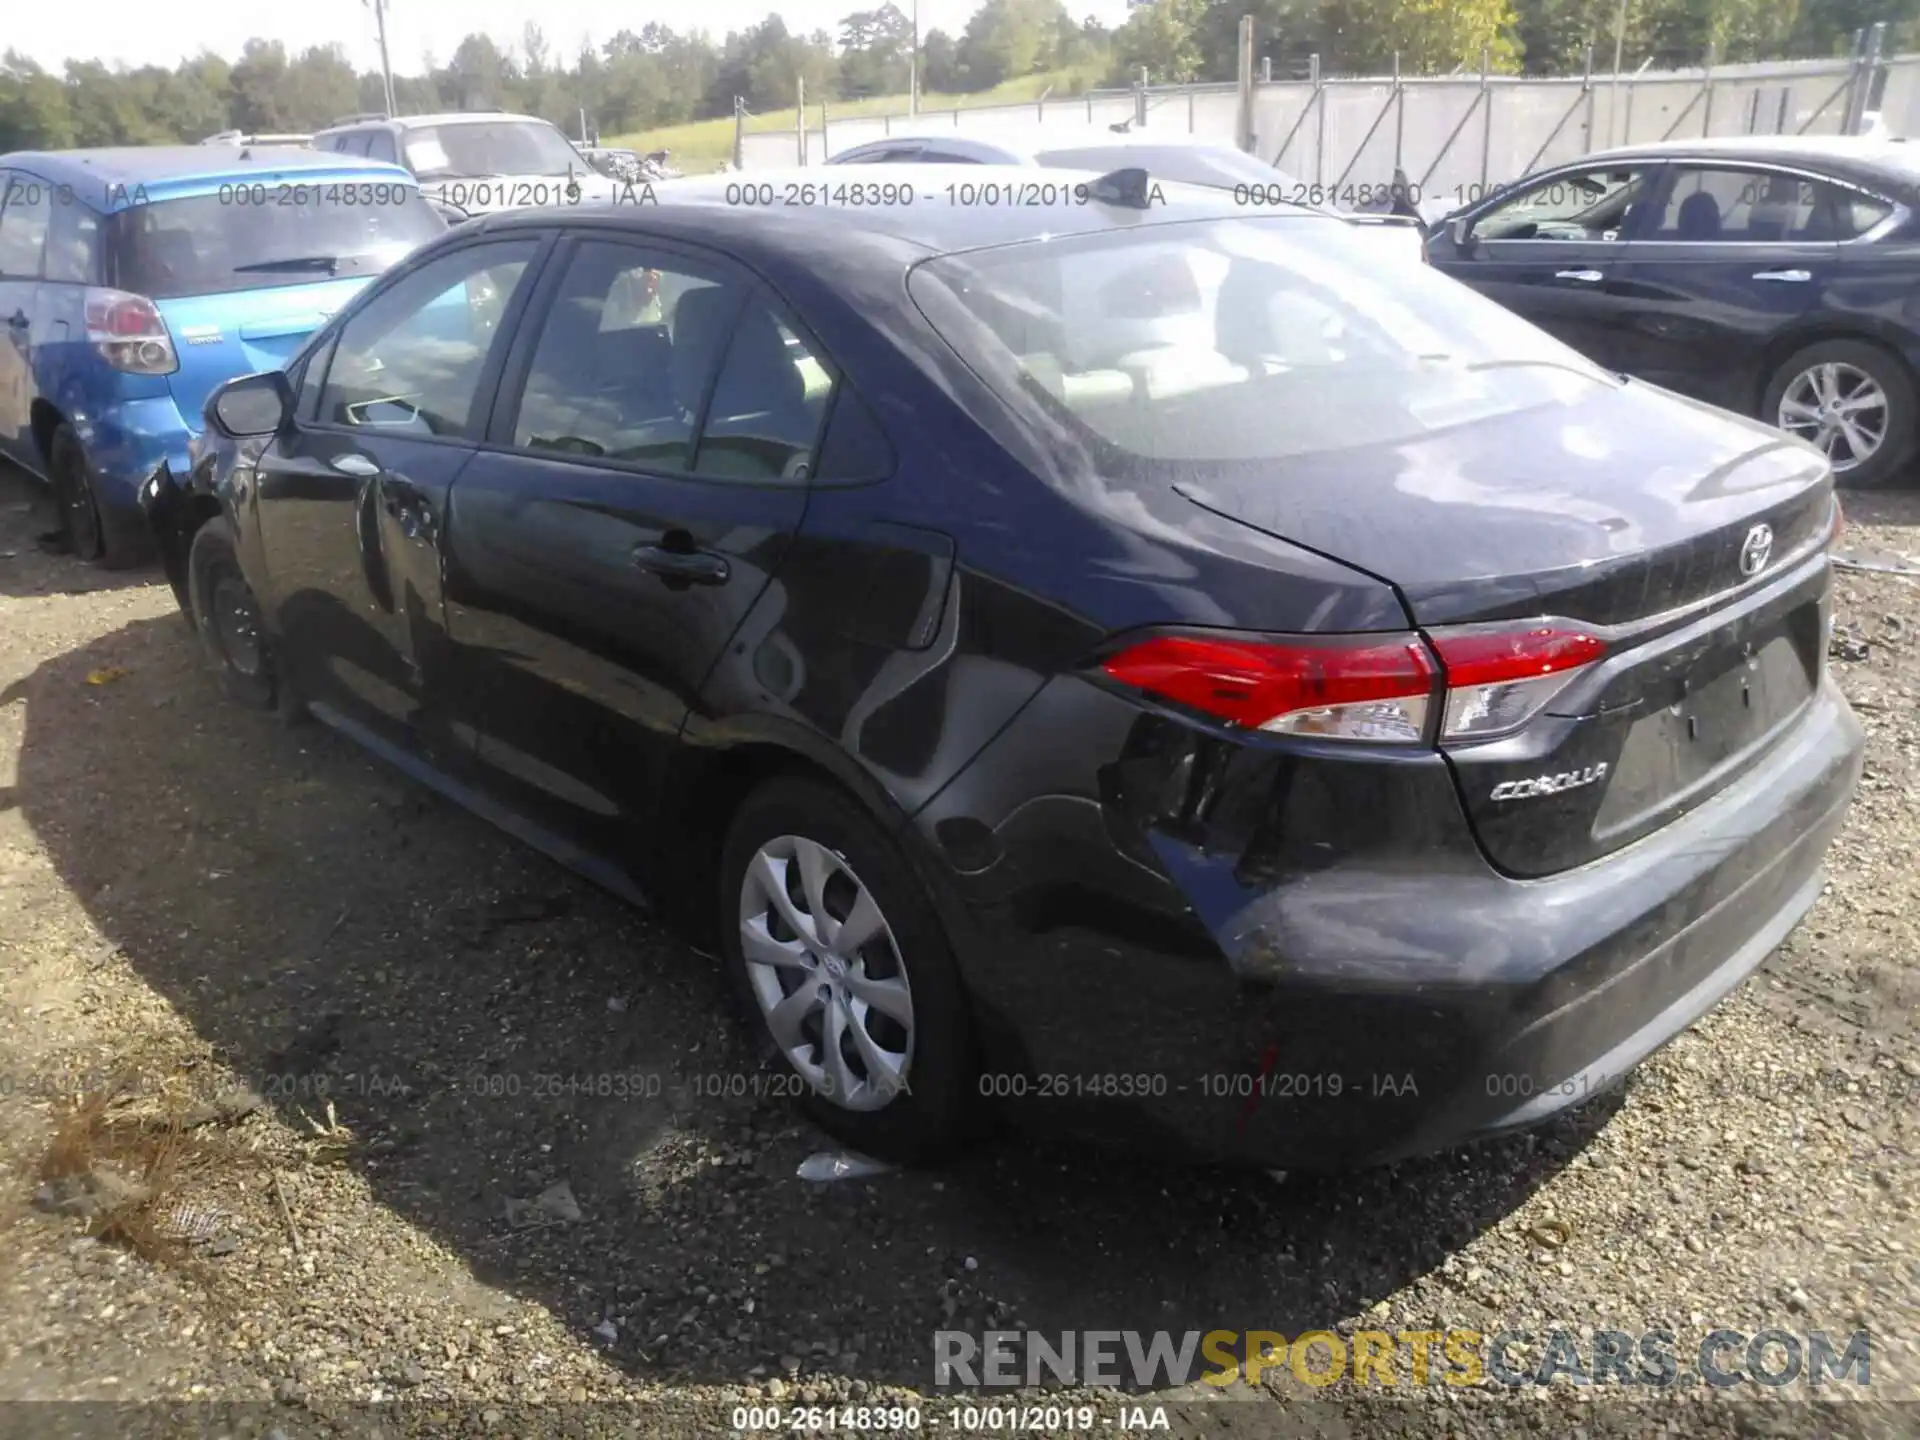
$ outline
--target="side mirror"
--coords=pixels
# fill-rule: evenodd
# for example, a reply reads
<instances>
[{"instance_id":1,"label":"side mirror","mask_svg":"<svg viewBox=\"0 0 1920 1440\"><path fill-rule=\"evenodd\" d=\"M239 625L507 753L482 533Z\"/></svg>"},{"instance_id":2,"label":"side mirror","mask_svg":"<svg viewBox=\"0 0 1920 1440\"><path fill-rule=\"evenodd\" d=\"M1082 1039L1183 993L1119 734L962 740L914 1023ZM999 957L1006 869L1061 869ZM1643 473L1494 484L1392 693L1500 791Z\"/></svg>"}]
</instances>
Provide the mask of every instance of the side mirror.
<instances>
[{"instance_id":1,"label":"side mirror","mask_svg":"<svg viewBox=\"0 0 1920 1440\"><path fill-rule=\"evenodd\" d=\"M1473 246L1470 222L1466 217L1451 217L1445 223L1445 228L1448 239L1453 248L1462 255L1471 254Z\"/></svg>"},{"instance_id":2,"label":"side mirror","mask_svg":"<svg viewBox=\"0 0 1920 1440\"><path fill-rule=\"evenodd\" d=\"M218 387L209 398L205 413L209 420L228 437L237 438L271 435L279 432L291 417L294 402L285 372L272 371L238 377Z\"/></svg>"}]
</instances>

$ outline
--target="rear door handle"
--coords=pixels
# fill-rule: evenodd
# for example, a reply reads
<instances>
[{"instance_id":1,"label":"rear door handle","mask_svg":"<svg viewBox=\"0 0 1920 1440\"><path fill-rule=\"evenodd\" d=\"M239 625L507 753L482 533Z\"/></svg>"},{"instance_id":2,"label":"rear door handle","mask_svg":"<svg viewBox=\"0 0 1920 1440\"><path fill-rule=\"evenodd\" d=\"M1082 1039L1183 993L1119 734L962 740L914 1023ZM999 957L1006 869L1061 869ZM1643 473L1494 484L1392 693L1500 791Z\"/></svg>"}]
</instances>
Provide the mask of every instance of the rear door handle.
<instances>
[{"instance_id":1,"label":"rear door handle","mask_svg":"<svg viewBox=\"0 0 1920 1440\"><path fill-rule=\"evenodd\" d=\"M714 585L723 583L729 578L730 568L725 557L711 552L677 550L653 545L636 547L632 558L636 567L670 582Z\"/></svg>"},{"instance_id":2,"label":"rear door handle","mask_svg":"<svg viewBox=\"0 0 1920 1440\"><path fill-rule=\"evenodd\" d=\"M1787 269L1757 272L1751 277L1755 280L1762 281L1804 283L1812 279L1811 272L1803 269Z\"/></svg>"},{"instance_id":3,"label":"rear door handle","mask_svg":"<svg viewBox=\"0 0 1920 1440\"><path fill-rule=\"evenodd\" d=\"M375 462L360 454L349 452L334 457L330 463L335 470L346 475L362 478L370 477L380 473L380 468Z\"/></svg>"},{"instance_id":4,"label":"rear door handle","mask_svg":"<svg viewBox=\"0 0 1920 1440\"><path fill-rule=\"evenodd\" d=\"M1587 269L1583 270L1565 270L1556 272L1555 279L1578 281L1582 283L1598 283L1604 279L1604 273L1598 270Z\"/></svg>"}]
</instances>

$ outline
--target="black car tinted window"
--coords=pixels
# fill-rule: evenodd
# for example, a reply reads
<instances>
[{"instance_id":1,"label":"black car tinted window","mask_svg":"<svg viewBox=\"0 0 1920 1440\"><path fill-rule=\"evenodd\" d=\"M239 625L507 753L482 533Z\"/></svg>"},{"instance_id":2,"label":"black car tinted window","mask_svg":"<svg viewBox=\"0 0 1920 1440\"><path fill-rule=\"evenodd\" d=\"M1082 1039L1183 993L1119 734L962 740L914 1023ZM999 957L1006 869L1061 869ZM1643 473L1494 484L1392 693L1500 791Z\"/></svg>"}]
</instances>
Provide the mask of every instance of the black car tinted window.
<instances>
[{"instance_id":1,"label":"black car tinted window","mask_svg":"<svg viewBox=\"0 0 1920 1440\"><path fill-rule=\"evenodd\" d=\"M1721 243L1817 243L1852 238L1891 213L1890 207L1876 210L1870 200L1856 211L1853 192L1812 178L1776 171L1677 165L1658 217L1636 238L1666 242Z\"/></svg>"},{"instance_id":2,"label":"black car tinted window","mask_svg":"<svg viewBox=\"0 0 1920 1440\"><path fill-rule=\"evenodd\" d=\"M444 231L447 225L411 182L370 176L359 179L321 178L280 188L278 182L228 187L222 192L129 206L108 218L103 239L111 282L122 289L159 299L304 284L334 276L371 276L385 271L420 243Z\"/></svg>"},{"instance_id":3,"label":"black car tinted window","mask_svg":"<svg viewBox=\"0 0 1920 1440\"><path fill-rule=\"evenodd\" d=\"M337 342L336 335L308 357L297 378L297 398L295 408L295 419L305 421L318 419L322 389Z\"/></svg>"},{"instance_id":4,"label":"black car tinted window","mask_svg":"<svg viewBox=\"0 0 1920 1440\"><path fill-rule=\"evenodd\" d=\"M500 324L539 244L530 238L466 247L434 259L375 297L343 326L323 385L319 417L322 423L426 436L455 436L467 433L478 386Z\"/></svg>"},{"instance_id":5,"label":"black car tinted window","mask_svg":"<svg viewBox=\"0 0 1920 1440\"><path fill-rule=\"evenodd\" d=\"M743 298L743 288L714 272L702 274L684 258L625 244L592 242L577 249L552 303L544 315L514 424L513 443L522 448L613 459L672 473L692 468L696 422Z\"/></svg>"},{"instance_id":6,"label":"black car tinted window","mask_svg":"<svg viewBox=\"0 0 1920 1440\"><path fill-rule=\"evenodd\" d=\"M39 273L54 210L55 187L35 176L16 170L0 172L0 277L37 277Z\"/></svg>"},{"instance_id":7,"label":"black car tinted window","mask_svg":"<svg viewBox=\"0 0 1920 1440\"><path fill-rule=\"evenodd\" d=\"M1605 167L1558 175L1521 188L1491 207L1474 221L1473 234L1481 240L1541 240L1602 241L1617 239L1626 228L1647 188L1649 171L1627 167Z\"/></svg>"},{"instance_id":8,"label":"black car tinted window","mask_svg":"<svg viewBox=\"0 0 1920 1440\"><path fill-rule=\"evenodd\" d=\"M804 481L808 476L834 385L834 375L825 362L760 296L749 301L736 320L710 401L693 469L698 474L719 479Z\"/></svg>"},{"instance_id":9,"label":"black car tinted window","mask_svg":"<svg viewBox=\"0 0 1920 1440\"><path fill-rule=\"evenodd\" d=\"M366 153L369 158L390 163L398 163L398 154L392 136L384 131L369 132Z\"/></svg>"},{"instance_id":10,"label":"black car tinted window","mask_svg":"<svg viewBox=\"0 0 1920 1440\"><path fill-rule=\"evenodd\" d=\"M868 404L842 379L832 402L827 425L814 469L815 483L859 483L883 479L894 473L895 457L890 443Z\"/></svg>"},{"instance_id":11,"label":"black car tinted window","mask_svg":"<svg viewBox=\"0 0 1920 1440\"><path fill-rule=\"evenodd\" d=\"M1876 196L1838 187L1832 187L1835 210L1835 239L1844 240L1856 238L1869 232L1893 215L1895 207L1891 202Z\"/></svg>"}]
</instances>

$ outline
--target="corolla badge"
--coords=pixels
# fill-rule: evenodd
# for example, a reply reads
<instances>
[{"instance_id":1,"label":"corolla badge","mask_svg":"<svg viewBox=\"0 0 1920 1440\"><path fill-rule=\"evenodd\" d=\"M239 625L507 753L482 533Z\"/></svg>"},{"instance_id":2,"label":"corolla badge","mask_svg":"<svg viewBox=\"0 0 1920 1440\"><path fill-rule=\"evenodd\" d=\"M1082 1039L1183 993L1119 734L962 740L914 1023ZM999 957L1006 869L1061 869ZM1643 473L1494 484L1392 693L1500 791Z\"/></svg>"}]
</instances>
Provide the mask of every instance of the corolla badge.
<instances>
[{"instance_id":1,"label":"corolla badge","mask_svg":"<svg viewBox=\"0 0 1920 1440\"><path fill-rule=\"evenodd\" d=\"M1773 544L1773 533L1770 525L1763 523L1751 527L1744 540L1739 555L1740 572L1743 576L1750 577L1759 573L1769 561Z\"/></svg>"},{"instance_id":2,"label":"corolla badge","mask_svg":"<svg viewBox=\"0 0 1920 1440\"><path fill-rule=\"evenodd\" d=\"M1490 800L1496 802L1558 794L1591 785L1604 778L1610 768L1606 762L1599 762L1581 769L1504 782L1494 787L1490 794Z\"/></svg>"}]
</instances>

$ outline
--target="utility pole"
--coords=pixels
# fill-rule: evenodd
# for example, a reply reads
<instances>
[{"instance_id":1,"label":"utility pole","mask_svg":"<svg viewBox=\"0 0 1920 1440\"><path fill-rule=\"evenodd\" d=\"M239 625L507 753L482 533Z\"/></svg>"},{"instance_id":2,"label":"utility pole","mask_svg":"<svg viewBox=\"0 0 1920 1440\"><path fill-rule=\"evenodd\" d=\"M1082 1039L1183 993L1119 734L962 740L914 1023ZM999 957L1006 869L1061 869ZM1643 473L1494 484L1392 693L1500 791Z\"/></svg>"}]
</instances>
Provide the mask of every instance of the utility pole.
<instances>
[{"instance_id":1,"label":"utility pole","mask_svg":"<svg viewBox=\"0 0 1920 1440\"><path fill-rule=\"evenodd\" d=\"M1631 136L1623 136L1618 142L1614 140L1615 128L1619 120L1620 80L1623 57L1624 37L1626 26L1629 0L1619 0L1615 22L1615 44L1612 85L1610 91L1608 135L1610 143L1630 143Z\"/></svg>"},{"instance_id":2,"label":"utility pole","mask_svg":"<svg viewBox=\"0 0 1920 1440\"><path fill-rule=\"evenodd\" d=\"M397 110L388 46L384 13L386 0L362 0L373 8L377 23L382 70L386 113L392 117Z\"/></svg>"},{"instance_id":3,"label":"utility pole","mask_svg":"<svg viewBox=\"0 0 1920 1440\"><path fill-rule=\"evenodd\" d=\"M919 42L919 0L913 0L912 9L912 46L910 56L909 97L909 115L918 115L919 78L918 62Z\"/></svg>"}]
</instances>

